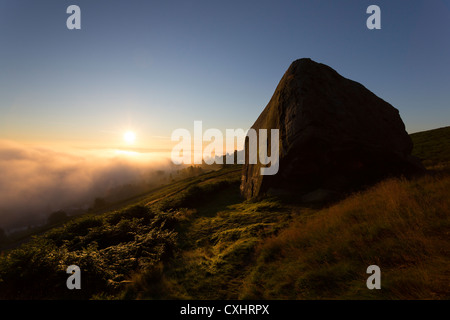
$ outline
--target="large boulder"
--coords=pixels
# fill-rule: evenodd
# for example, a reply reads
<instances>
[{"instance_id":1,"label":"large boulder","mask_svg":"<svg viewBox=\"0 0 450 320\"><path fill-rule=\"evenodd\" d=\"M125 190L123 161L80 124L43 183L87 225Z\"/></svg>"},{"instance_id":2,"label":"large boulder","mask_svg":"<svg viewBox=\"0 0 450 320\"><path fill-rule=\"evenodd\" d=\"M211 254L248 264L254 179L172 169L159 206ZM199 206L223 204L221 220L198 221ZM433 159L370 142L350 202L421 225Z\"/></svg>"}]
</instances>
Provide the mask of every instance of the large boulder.
<instances>
[{"instance_id":1,"label":"large boulder","mask_svg":"<svg viewBox=\"0 0 450 320\"><path fill-rule=\"evenodd\" d=\"M419 161L411 156L413 145L397 109L371 92L361 84L343 77L330 67L305 58L294 61L281 79L270 101L251 128L257 129L279 129L279 172L274 175L260 175L261 163L244 165L241 186L241 192L247 199L256 197L268 191L279 192L287 192L307 198L324 198L316 195L333 194L354 190L389 176L408 175L424 169ZM245 151L248 158L248 147Z\"/></svg>"}]
</instances>

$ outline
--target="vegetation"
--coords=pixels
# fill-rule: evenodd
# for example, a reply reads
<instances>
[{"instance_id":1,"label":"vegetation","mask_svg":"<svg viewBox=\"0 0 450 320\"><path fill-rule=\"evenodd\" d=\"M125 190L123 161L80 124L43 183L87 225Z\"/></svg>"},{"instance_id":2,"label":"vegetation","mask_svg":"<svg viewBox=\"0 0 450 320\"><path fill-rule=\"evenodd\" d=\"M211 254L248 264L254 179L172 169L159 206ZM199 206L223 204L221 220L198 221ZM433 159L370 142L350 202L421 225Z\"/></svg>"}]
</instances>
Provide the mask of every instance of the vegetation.
<instances>
[{"instance_id":1,"label":"vegetation","mask_svg":"<svg viewBox=\"0 0 450 320\"><path fill-rule=\"evenodd\" d=\"M422 160L422 162L429 170L434 168L441 169L446 167L450 167L450 127L445 127L427 131L415 133L410 135L414 144L413 154Z\"/></svg>"},{"instance_id":2,"label":"vegetation","mask_svg":"<svg viewBox=\"0 0 450 320\"><path fill-rule=\"evenodd\" d=\"M132 272L151 268L159 262L164 261L170 257L175 247L175 240L174 225L178 219L182 219L183 212L162 213L153 211L146 207L134 206L117 212L113 212L99 216L88 215L70 222L63 227L54 229L12 251L1 260L0 269L1 280L0 287L0 295L3 299L12 297L22 299L48 298L50 299L75 297L88 298L95 294L113 294ZM82 271L82 290L76 294L65 287L66 269L71 264L78 265Z\"/></svg>"},{"instance_id":3,"label":"vegetation","mask_svg":"<svg viewBox=\"0 0 450 320\"><path fill-rule=\"evenodd\" d=\"M257 203L238 203L231 205L225 210L211 216L213 211L210 205L203 206L180 225L179 242L179 251L171 263L167 265L164 274L164 278L159 278L164 283L157 283L161 289L156 293L154 279L150 282L142 281L143 278L133 279L126 291L126 298L158 298L223 299L237 299L245 276L251 269L253 262L253 252L261 239L274 234L285 226L289 218L289 213L274 200L265 200ZM225 193L232 196L232 188ZM218 196L215 200L221 201Z\"/></svg>"},{"instance_id":4,"label":"vegetation","mask_svg":"<svg viewBox=\"0 0 450 320\"><path fill-rule=\"evenodd\" d=\"M450 175L427 176L411 181L403 179L391 179L380 183L369 190L354 195L328 208L320 210L312 215L296 215L295 221L278 235L267 239L259 245L256 255L256 262L251 274L244 280L242 298L287 299L360 299L364 298L377 299L417 299L450 298L450 240L449 236L450 224L450 198L447 193L450 188ZM382 271L382 290L368 290L366 286L366 270L369 265L378 265Z\"/></svg>"},{"instance_id":5,"label":"vegetation","mask_svg":"<svg viewBox=\"0 0 450 320\"><path fill-rule=\"evenodd\" d=\"M415 145L413 153L421 159L430 171L423 176L411 179L391 178L335 203L311 207L269 196L257 201L242 201L239 192L241 168L235 165L208 172L200 171L185 178L114 205L103 203L101 209L68 220L61 211L52 215L50 224L29 239L29 234L10 244L0 255L0 299L59 299L64 298L87 299L450 299L450 165L450 127L411 135ZM382 290L367 290L367 266L377 264L382 271ZM81 267L82 290L68 290L66 268L73 263ZM0 241L5 241L6 235L0 231Z\"/></svg>"}]
</instances>

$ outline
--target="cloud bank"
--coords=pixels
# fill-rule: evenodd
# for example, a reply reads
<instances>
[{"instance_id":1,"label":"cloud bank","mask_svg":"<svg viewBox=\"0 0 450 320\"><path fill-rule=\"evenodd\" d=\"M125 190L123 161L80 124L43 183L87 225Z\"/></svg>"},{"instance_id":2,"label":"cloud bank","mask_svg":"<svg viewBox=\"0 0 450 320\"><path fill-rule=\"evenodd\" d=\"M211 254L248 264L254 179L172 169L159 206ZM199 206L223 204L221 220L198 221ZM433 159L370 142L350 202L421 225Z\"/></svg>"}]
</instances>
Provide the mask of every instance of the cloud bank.
<instances>
[{"instance_id":1,"label":"cloud bank","mask_svg":"<svg viewBox=\"0 0 450 320\"><path fill-rule=\"evenodd\" d=\"M95 197L107 196L111 191L125 185L133 185L149 186L161 177L161 170L171 170L170 160L157 153L143 153L129 152L111 149L97 150L65 150L23 145L10 141L0 140L0 228L11 231L17 228L44 223L50 213L61 209L86 207L90 205Z\"/></svg>"}]
</instances>

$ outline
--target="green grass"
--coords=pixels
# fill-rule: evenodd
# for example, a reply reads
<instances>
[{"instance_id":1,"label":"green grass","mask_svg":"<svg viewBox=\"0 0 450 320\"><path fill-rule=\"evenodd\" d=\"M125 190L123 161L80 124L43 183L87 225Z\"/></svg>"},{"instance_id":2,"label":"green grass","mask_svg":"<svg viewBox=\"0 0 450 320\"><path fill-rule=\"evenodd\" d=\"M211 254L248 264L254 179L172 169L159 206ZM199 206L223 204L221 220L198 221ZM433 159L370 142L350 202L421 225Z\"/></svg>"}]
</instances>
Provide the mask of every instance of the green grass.
<instances>
[{"instance_id":1,"label":"green grass","mask_svg":"<svg viewBox=\"0 0 450 320\"><path fill-rule=\"evenodd\" d=\"M164 298L169 299L185 298L196 299L237 299L243 279L251 267L255 248L263 238L274 234L286 226L290 219L290 215L287 209L275 199L266 199L260 202L244 202L239 194L240 172L231 172L231 175L223 175L204 182L194 189L195 194L208 195L198 203L190 190L175 196L171 202L174 207L178 207L180 203L194 204L189 212L186 219L179 224L177 228L179 249L170 263L166 263L161 277L147 276L146 273L132 278L122 296L127 298L154 299ZM149 273L153 275L154 271L150 269Z\"/></svg>"},{"instance_id":2,"label":"green grass","mask_svg":"<svg viewBox=\"0 0 450 320\"><path fill-rule=\"evenodd\" d=\"M168 275L174 282L178 283L179 290L185 293L188 297L196 299L237 299L244 276L250 271L253 261L253 251L263 238L274 234L285 226L289 220L289 212L275 201L269 199L258 203L242 203L231 205L226 210L218 211L215 216L208 215L204 216L199 215L184 225L180 234L180 241L183 250L179 254ZM168 291L168 298L172 297Z\"/></svg>"}]
</instances>

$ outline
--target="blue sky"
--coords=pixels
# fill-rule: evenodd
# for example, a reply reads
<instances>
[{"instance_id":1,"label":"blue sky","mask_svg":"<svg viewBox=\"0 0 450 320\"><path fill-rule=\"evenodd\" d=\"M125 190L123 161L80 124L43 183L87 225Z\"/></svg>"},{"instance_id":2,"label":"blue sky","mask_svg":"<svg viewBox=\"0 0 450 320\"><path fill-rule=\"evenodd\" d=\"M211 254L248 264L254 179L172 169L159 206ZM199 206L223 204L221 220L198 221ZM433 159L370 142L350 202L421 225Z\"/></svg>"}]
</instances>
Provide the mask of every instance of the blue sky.
<instances>
[{"instance_id":1,"label":"blue sky","mask_svg":"<svg viewBox=\"0 0 450 320\"><path fill-rule=\"evenodd\" d=\"M125 129L136 130L141 146L156 147L167 145L167 138L175 128L192 128L194 120L203 120L203 128L249 128L269 101L280 79L292 61L305 57L327 64L344 76L361 83L376 94L398 108L409 133L450 125L450 0L406 1L323 0L271 1L189 1L39 0L0 0L0 139L34 142L56 142L71 145L88 145L115 144ZM71 3L81 7L81 30L67 30L66 25L66 9ZM366 25L366 9L371 3L381 7L381 30L367 30Z\"/></svg>"}]
</instances>

